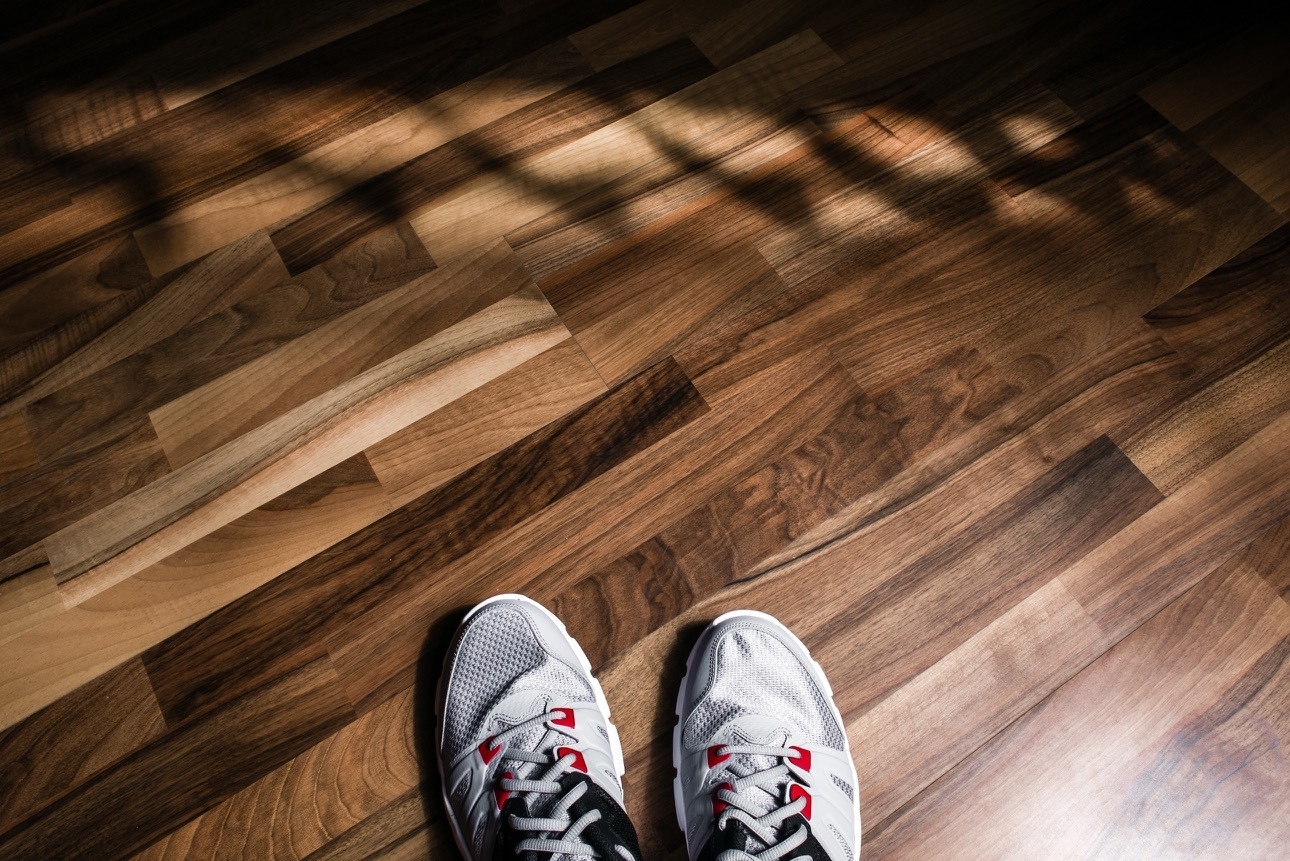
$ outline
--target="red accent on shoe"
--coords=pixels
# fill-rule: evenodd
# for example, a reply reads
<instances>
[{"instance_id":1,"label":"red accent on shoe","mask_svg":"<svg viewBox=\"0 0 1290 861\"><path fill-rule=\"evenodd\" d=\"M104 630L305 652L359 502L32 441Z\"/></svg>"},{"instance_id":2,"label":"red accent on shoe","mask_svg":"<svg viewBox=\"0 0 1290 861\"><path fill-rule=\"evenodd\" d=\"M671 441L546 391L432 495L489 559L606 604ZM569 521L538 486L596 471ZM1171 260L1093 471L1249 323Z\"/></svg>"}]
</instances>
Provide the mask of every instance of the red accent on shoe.
<instances>
[{"instance_id":1,"label":"red accent on shoe","mask_svg":"<svg viewBox=\"0 0 1290 861\"><path fill-rule=\"evenodd\" d=\"M493 742L496 736L490 736L479 745L478 750L485 765L491 764L491 762L502 749L504 745L499 743L494 747Z\"/></svg>"},{"instance_id":2,"label":"red accent on shoe","mask_svg":"<svg viewBox=\"0 0 1290 861\"><path fill-rule=\"evenodd\" d=\"M811 751L795 746L790 749L797 751L797 756L790 757L788 761L795 766L804 772L809 772L811 767Z\"/></svg>"},{"instance_id":3,"label":"red accent on shoe","mask_svg":"<svg viewBox=\"0 0 1290 861\"><path fill-rule=\"evenodd\" d=\"M499 811L511 795L510 790L504 790L499 787L494 789L495 800ZM502 776L507 779L514 779L514 773L507 771Z\"/></svg>"},{"instance_id":4,"label":"red accent on shoe","mask_svg":"<svg viewBox=\"0 0 1290 861\"><path fill-rule=\"evenodd\" d=\"M812 807L812 797L800 784L792 783L789 789L789 798L790 802L796 801L800 798L805 798L805 805L802 810L801 813L805 819L810 820Z\"/></svg>"},{"instance_id":5,"label":"red accent on shoe","mask_svg":"<svg viewBox=\"0 0 1290 861\"><path fill-rule=\"evenodd\" d=\"M718 751L722 749L723 745L716 745L707 748L707 764L709 769L714 768L716 765L729 759L730 754L718 754Z\"/></svg>"},{"instance_id":6,"label":"red accent on shoe","mask_svg":"<svg viewBox=\"0 0 1290 861\"><path fill-rule=\"evenodd\" d=\"M554 725L564 726L571 728L575 728L575 720L574 711L570 708L556 708L551 712L558 713L562 716L551 720Z\"/></svg>"},{"instance_id":7,"label":"red accent on shoe","mask_svg":"<svg viewBox=\"0 0 1290 861\"><path fill-rule=\"evenodd\" d=\"M733 791L733 785L729 782L724 782L714 789L712 795L712 803L713 815L717 816L728 806L727 802L721 800L717 798L717 793L722 790L729 790Z\"/></svg>"},{"instance_id":8,"label":"red accent on shoe","mask_svg":"<svg viewBox=\"0 0 1290 861\"><path fill-rule=\"evenodd\" d=\"M572 763L572 767L584 773L588 772L584 757L581 751L571 747L558 747L555 752L558 759L571 754L575 757Z\"/></svg>"}]
</instances>

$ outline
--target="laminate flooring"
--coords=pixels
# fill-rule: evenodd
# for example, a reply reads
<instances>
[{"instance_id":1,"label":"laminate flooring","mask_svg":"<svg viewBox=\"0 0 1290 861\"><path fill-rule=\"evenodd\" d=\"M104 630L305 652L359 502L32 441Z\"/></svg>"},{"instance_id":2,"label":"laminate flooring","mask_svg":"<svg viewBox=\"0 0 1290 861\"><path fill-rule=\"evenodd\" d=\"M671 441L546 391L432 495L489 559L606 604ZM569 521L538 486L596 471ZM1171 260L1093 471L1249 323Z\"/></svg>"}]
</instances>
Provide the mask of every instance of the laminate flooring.
<instances>
[{"instance_id":1,"label":"laminate flooring","mask_svg":"<svg viewBox=\"0 0 1290 861\"><path fill-rule=\"evenodd\" d=\"M865 858L1277 859L1290 842L1290 30L1259 6L1003 0L497 0L493 2L54 2L18 0L0 35L0 854L3 858L454 858L426 732L443 648L466 607L496 592L522 591L556 610L585 647L608 695L627 755L626 798L648 858L683 858L670 792L672 705L688 648L707 620L738 606L773 612L800 635L829 674L859 768Z\"/></svg>"}]
</instances>

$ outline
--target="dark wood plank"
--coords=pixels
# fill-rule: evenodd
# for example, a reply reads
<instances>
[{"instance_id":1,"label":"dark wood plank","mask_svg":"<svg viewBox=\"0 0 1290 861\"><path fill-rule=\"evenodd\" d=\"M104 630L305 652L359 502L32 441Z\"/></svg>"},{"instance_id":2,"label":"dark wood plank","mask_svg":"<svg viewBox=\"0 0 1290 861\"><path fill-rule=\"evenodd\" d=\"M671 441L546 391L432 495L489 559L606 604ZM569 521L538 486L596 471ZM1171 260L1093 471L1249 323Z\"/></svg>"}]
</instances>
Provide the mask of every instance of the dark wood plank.
<instances>
[{"instance_id":1,"label":"dark wood plank","mask_svg":"<svg viewBox=\"0 0 1290 861\"><path fill-rule=\"evenodd\" d=\"M112 669L0 734L0 833L7 830L140 747L159 737L166 728L140 660L132 660Z\"/></svg>"},{"instance_id":2,"label":"dark wood plank","mask_svg":"<svg viewBox=\"0 0 1290 861\"><path fill-rule=\"evenodd\" d=\"M137 851L239 788L308 747L353 717L330 664L322 657L241 696L216 713L173 730L71 790L0 837L0 849L7 857L119 857ZM110 824L102 824L99 819L105 809L113 810Z\"/></svg>"},{"instance_id":3,"label":"dark wood plank","mask_svg":"<svg viewBox=\"0 0 1290 861\"><path fill-rule=\"evenodd\" d=\"M53 459L7 483L0 502L0 519L7 525L0 539L0 559L11 556L110 503L126 496L171 471L164 452L151 425L145 417L121 429L118 434Z\"/></svg>"},{"instance_id":4,"label":"dark wood plank","mask_svg":"<svg viewBox=\"0 0 1290 861\"><path fill-rule=\"evenodd\" d=\"M1242 552L1240 559L1247 566L1266 580L1286 599L1290 594L1290 516L1269 529Z\"/></svg>"},{"instance_id":5,"label":"dark wood plank","mask_svg":"<svg viewBox=\"0 0 1290 861\"><path fill-rule=\"evenodd\" d=\"M414 587L424 588L423 577L546 507L707 410L676 364L667 361L513 446L337 545L331 552L302 565L145 653L144 658L164 712L171 721L210 711L268 677L275 676L320 654L325 641L345 642L373 624L365 613L388 602L407 602ZM298 620L287 629L280 625L283 617ZM430 522L437 540L426 541Z\"/></svg>"},{"instance_id":6,"label":"dark wood plank","mask_svg":"<svg viewBox=\"0 0 1290 861\"><path fill-rule=\"evenodd\" d=\"M1143 319L1194 367L1211 380L1236 370L1290 335L1290 225L1271 232L1198 281L1148 312Z\"/></svg>"},{"instance_id":7,"label":"dark wood plank","mask_svg":"<svg viewBox=\"0 0 1290 861\"><path fill-rule=\"evenodd\" d=\"M407 163L353 187L327 203L300 216L274 231L272 237L292 272L310 266L329 249L428 204L481 173L515 166L528 158L581 137L705 77L714 70L691 43L683 40L636 59L588 76L573 66L569 75L576 83L494 122L459 137Z\"/></svg>"}]
</instances>

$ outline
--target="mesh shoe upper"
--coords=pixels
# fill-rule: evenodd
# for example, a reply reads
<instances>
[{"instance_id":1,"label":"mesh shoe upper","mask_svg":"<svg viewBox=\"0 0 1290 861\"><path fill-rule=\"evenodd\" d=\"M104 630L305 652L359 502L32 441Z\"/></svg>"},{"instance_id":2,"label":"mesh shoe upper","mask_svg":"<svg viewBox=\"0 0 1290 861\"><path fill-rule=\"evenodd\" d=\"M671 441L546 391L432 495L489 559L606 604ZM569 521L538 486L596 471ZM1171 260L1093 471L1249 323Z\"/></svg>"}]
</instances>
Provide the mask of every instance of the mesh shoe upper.
<instances>
[{"instance_id":1,"label":"mesh shoe upper","mask_svg":"<svg viewBox=\"0 0 1290 861\"><path fill-rule=\"evenodd\" d=\"M725 615L706 630L694 648L678 700L678 724L674 740L677 806L691 859L748 858L854 861L859 851L859 821L855 790L856 778L841 720L833 706L827 680L799 641L776 621L761 614L746 612Z\"/></svg>"},{"instance_id":2,"label":"mesh shoe upper","mask_svg":"<svg viewBox=\"0 0 1290 861\"><path fill-rule=\"evenodd\" d=\"M552 614L520 596L501 596L477 607L464 621L451 648L440 687L438 757L449 818L463 853L473 861L502 857L569 861L595 857L637 861L640 857L634 832L622 808L621 753L601 690L590 673L585 657Z\"/></svg>"}]
</instances>

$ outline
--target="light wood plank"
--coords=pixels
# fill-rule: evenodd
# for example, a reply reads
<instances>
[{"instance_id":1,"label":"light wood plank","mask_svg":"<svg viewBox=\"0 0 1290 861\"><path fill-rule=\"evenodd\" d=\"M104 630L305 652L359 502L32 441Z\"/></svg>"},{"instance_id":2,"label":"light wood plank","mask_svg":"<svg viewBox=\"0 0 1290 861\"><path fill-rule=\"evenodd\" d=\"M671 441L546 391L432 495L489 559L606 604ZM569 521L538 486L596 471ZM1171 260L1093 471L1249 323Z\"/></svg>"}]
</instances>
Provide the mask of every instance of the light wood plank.
<instances>
[{"instance_id":1,"label":"light wood plank","mask_svg":"<svg viewBox=\"0 0 1290 861\"><path fill-rule=\"evenodd\" d=\"M1284 709L1290 677L1284 662L1290 635L1290 608L1256 577L1236 565L1205 579L905 809L865 844L867 857L1006 858L1096 858L1214 857L1248 859L1272 857L1287 838L1289 778L1277 752L1290 732Z\"/></svg>"},{"instance_id":2,"label":"light wood plank","mask_svg":"<svg viewBox=\"0 0 1290 861\"><path fill-rule=\"evenodd\" d=\"M1186 483L1188 479L1234 448L1265 425L1290 410L1290 342L1285 342L1189 398L1155 423L1126 442L1124 450L1140 469L1165 493L1170 493Z\"/></svg>"},{"instance_id":3,"label":"light wood plank","mask_svg":"<svg viewBox=\"0 0 1290 861\"><path fill-rule=\"evenodd\" d=\"M1100 655L1103 649L1101 632L1059 581L1052 580L868 711L847 723L847 733L858 760L862 815L871 827L887 818L953 766Z\"/></svg>"},{"instance_id":4,"label":"light wood plank","mask_svg":"<svg viewBox=\"0 0 1290 861\"><path fill-rule=\"evenodd\" d=\"M23 632L61 614L64 608L51 567L46 564L7 579L0 580L0 644L7 642Z\"/></svg>"},{"instance_id":5,"label":"light wood plank","mask_svg":"<svg viewBox=\"0 0 1290 861\"><path fill-rule=\"evenodd\" d=\"M134 573L417 420L568 337L568 333L537 288L526 288L290 411L51 536L46 545L68 602L75 603Z\"/></svg>"},{"instance_id":6,"label":"light wood plank","mask_svg":"<svg viewBox=\"0 0 1290 861\"><path fill-rule=\"evenodd\" d=\"M422 778L414 740L414 692L409 689L387 701L209 810L135 857L141 861L160 861L184 858L239 859L251 854L266 861L296 861L351 830L416 787ZM418 808L422 799L413 792Z\"/></svg>"}]
</instances>

